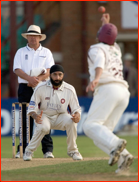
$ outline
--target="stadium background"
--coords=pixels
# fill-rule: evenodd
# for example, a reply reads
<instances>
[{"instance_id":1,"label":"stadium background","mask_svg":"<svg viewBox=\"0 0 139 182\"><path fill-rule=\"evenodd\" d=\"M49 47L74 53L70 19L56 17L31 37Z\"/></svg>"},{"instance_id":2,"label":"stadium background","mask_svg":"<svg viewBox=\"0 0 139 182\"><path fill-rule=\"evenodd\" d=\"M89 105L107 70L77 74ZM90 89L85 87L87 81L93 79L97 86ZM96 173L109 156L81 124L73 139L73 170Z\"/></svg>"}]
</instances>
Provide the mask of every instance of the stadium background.
<instances>
[{"instance_id":1,"label":"stadium background","mask_svg":"<svg viewBox=\"0 0 139 182\"><path fill-rule=\"evenodd\" d=\"M56 63L61 64L65 70L65 81L71 84L75 87L83 111L82 114L82 119L78 125L78 135L83 135L82 124L85 119L87 112L91 102L91 93L87 94L85 92L85 88L89 80L87 61L87 52L90 45L95 43L96 34L102 22L100 21L101 15L97 10L100 5L105 6L106 12L110 13L111 19L111 23L114 23L118 27L119 33L117 39L117 41L121 48L123 54L129 52L133 54L135 58L135 67L138 67L138 1L77 1L73 2L59 1L16 1L2 1L1 4L1 74L1 135L6 136L11 135L11 106L12 102L17 101L17 90L18 88L17 79L12 70L14 56L18 48L26 45L26 40L21 35L21 33L26 32L29 25L34 24L39 25L44 33L47 35L47 39L41 43L43 46L49 48L52 52ZM122 130L128 125L128 132L133 128L133 134L137 134L138 118L138 98L136 97L130 99L129 105L119 122L115 130L116 133ZM58 134L66 134L61 132L59 133L53 131L51 135ZM16 124L17 125L17 129L16 133L18 133L18 118Z\"/></svg>"}]
</instances>

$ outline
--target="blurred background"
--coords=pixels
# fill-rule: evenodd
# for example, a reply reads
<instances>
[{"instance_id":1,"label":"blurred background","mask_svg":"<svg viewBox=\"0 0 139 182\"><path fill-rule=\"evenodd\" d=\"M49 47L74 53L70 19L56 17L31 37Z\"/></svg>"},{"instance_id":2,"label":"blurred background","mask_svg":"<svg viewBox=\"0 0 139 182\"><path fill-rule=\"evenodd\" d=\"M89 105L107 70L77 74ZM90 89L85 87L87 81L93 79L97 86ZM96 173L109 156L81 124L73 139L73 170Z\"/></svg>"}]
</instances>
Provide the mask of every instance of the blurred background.
<instances>
[{"instance_id":1,"label":"blurred background","mask_svg":"<svg viewBox=\"0 0 139 182\"><path fill-rule=\"evenodd\" d=\"M92 93L86 93L85 89L89 81L88 67L87 62L87 52L90 46L91 45L96 43L95 41L97 32L101 25L101 21L100 21L102 14L98 12L98 7L103 5L106 9L106 13L110 13L110 22L115 24L117 26L118 30L117 42L122 50L123 57L123 64L127 62L131 62L131 66L137 74L138 70L138 1L63 1L2 1L1 4L1 122L1 136L7 136L11 135L12 125L11 108L12 102L17 101L17 91L18 87L17 78L13 71L13 61L16 51L21 47L26 46L26 41L20 34L26 32L31 23L40 26L42 33L46 34L47 39L41 42L44 47L46 47L52 51L54 58L56 64L60 64L64 67L65 73L65 81L73 85L76 89L80 104L82 107L82 118L78 126L78 135L83 134L82 125L85 119L92 100ZM125 132L136 134L138 134L138 85L137 87L138 76L134 76L133 80L137 82L131 85L135 91L131 96L129 105L115 129L114 133ZM17 126L16 132L18 135L18 107L16 111L17 118L16 124ZM53 131L52 134L66 134L63 132Z\"/></svg>"}]
</instances>

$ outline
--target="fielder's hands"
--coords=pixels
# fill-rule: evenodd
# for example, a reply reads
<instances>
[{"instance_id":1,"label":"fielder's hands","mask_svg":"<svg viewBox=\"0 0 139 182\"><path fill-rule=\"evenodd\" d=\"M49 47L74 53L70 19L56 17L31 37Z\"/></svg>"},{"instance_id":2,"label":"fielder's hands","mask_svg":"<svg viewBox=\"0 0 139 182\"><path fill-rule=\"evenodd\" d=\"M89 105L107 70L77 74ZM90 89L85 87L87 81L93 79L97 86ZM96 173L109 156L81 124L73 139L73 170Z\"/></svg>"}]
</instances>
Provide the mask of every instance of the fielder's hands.
<instances>
[{"instance_id":1,"label":"fielder's hands","mask_svg":"<svg viewBox=\"0 0 139 182\"><path fill-rule=\"evenodd\" d=\"M37 124L42 124L42 118L41 120L43 112L42 110L40 114L41 115L39 115L34 112L30 113L30 114L33 118L33 120L34 118Z\"/></svg>"},{"instance_id":2,"label":"fielder's hands","mask_svg":"<svg viewBox=\"0 0 139 182\"><path fill-rule=\"evenodd\" d=\"M86 88L86 92L93 91L94 91L96 86L97 86L99 79L94 79L93 81L89 83L89 84Z\"/></svg>"},{"instance_id":3,"label":"fielder's hands","mask_svg":"<svg viewBox=\"0 0 139 182\"><path fill-rule=\"evenodd\" d=\"M72 118L71 118L73 122L78 123L80 120L80 114L78 112L74 112L76 113L72 114Z\"/></svg>"},{"instance_id":4,"label":"fielder's hands","mask_svg":"<svg viewBox=\"0 0 139 182\"><path fill-rule=\"evenodd\" d=\"M102 25L106 24L110 22L110 17L109 13L105 13L102 15L101 22L102 20Z\"/></svg>"}]
</instances>

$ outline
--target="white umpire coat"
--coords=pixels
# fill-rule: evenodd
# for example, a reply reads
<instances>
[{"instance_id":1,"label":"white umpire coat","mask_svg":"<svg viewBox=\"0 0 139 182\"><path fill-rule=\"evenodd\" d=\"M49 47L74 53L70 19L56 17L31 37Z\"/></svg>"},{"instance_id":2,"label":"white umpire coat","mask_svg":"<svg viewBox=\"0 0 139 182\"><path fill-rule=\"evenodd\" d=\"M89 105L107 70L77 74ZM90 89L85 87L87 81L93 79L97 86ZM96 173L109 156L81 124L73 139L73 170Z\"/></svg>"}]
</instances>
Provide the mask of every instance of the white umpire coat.
<instances>
[{"instance_id":1,"label":"white umpire coat","mask_svg":"<svg viewBox=\"0 0 139 182\"><path fill-rule=\"evenodd\" d=\"M30 75L31 70L38 68L42 68L42 67L46 69L50 68L54 65L54 61L53 56L50 50L40 45L38 49L36 51L28 46L28 43L27 46L21 48L17 51L15 56L14 59L13 71L14 73L16 69L22 69L26 74ZM28 83L28 81L23 79L19 77L18 78L18 83Z\"/></svg>"}]
</instances>

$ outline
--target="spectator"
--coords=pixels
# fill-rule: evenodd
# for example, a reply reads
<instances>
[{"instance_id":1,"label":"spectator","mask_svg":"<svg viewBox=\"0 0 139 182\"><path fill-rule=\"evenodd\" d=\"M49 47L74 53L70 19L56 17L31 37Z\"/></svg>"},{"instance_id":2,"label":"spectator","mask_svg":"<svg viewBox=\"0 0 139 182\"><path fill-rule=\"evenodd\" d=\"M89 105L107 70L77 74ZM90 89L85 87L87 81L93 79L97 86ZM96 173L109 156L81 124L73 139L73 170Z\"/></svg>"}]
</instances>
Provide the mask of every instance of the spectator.
<instances>
[{"instance_id":1,"label":"spectator","mask_svg":"<svg viewBox=\"0 0 139 182\"><path fill-rule=\"evenodd\" d=\"M134 97L138 95L138 76L137 69L133 66L134 58L132 54L130 53L126 53L123 58L124 62L124 66L123 73L124 79L128 82L129 86L129 90L131 98L132 97Z\"/></svg>"}]
</instances>

